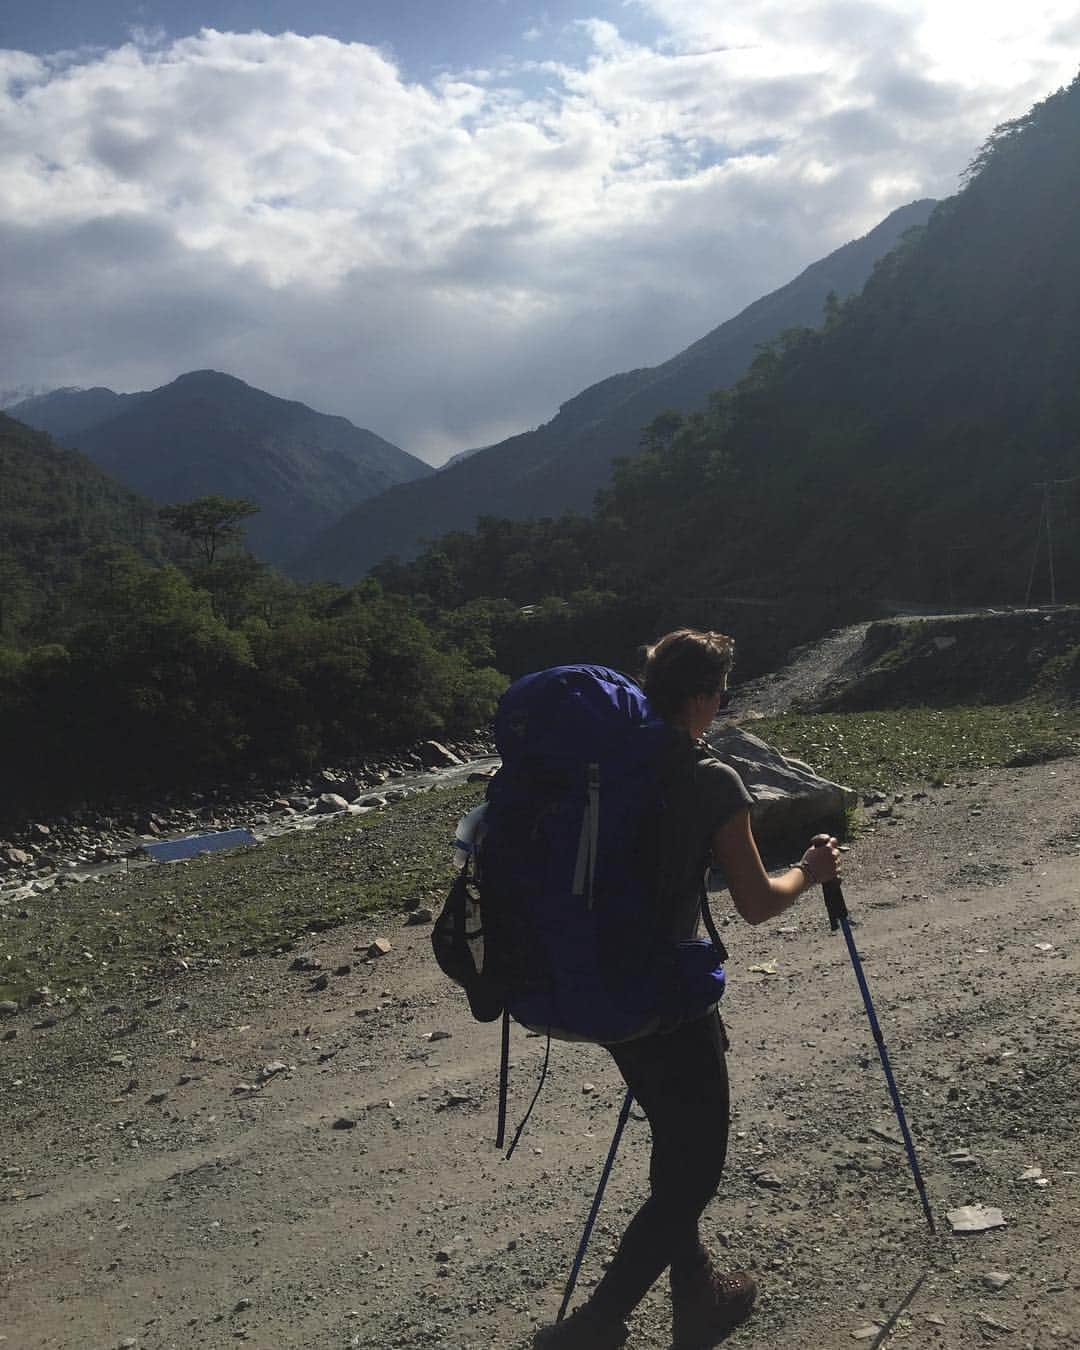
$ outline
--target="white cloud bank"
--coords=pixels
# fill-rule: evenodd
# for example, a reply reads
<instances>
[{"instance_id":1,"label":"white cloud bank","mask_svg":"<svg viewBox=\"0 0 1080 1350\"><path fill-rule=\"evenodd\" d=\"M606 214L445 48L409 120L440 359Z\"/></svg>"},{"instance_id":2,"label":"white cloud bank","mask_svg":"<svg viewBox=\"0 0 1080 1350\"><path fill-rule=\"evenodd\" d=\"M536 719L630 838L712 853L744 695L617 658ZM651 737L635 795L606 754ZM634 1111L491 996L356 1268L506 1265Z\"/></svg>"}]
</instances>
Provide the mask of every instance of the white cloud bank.
<instances>
[{"instance_id":1,"label":"white cloud bank","mask_svg":"<svg viewBox=\"0 0 1080 1350\"><path fill-rule=\"evenodd\" d=\"M669 37L654 50L626 42L609 22L584 20L577 63L546 62L535 34L522 67L415 85L376 49L329 38L217 33L52 61L0 51L0 388L102 383L121 390L152 387L187 369L213 366L326 411L340 412L432 460L547 419L561 400L614 371L661 360L909 199L954 191L958 174L995 123L1016 115L1075 75L1075 13L1070 3L1030 3L1023 11L982 0L895 0L891 3L633 0L665 23Z\"/></svg>"}]
</instances>

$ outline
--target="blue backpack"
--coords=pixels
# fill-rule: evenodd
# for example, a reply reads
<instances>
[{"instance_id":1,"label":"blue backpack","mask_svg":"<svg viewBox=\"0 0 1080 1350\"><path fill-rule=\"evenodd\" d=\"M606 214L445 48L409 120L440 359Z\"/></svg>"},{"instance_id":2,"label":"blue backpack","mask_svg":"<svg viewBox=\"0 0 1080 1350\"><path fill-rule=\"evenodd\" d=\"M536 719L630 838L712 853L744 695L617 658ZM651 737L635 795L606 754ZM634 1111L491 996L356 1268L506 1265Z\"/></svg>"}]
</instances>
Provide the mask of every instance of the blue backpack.
<instances>
[{"instance_id":1,"label":"blue backpack","mask_svg":"<svg viewBox=\"0 0 1080 1350\"><path fill-rule=\"evenodd\" d=\"M503 694L495 719L495 742L503 764L488 787L486 811L477 832L472 876L464 869L436 924L432 942L441 967L466 988L474 1014L482 1021L504 1015L504 1062L508 1016L550 1038L615 1043L703 1014L723 995L725 953L712 925L702 887L702 910L711 939L675 943L667 934L670 922L658 901L657 857L666 814L660 769L673 740L669 726L653 712L641 687L624 675L599 665L560 666L521 677ZM505 1063L500 1094L500 1142L505 1113Z\"/></svg>"}]
</instances>

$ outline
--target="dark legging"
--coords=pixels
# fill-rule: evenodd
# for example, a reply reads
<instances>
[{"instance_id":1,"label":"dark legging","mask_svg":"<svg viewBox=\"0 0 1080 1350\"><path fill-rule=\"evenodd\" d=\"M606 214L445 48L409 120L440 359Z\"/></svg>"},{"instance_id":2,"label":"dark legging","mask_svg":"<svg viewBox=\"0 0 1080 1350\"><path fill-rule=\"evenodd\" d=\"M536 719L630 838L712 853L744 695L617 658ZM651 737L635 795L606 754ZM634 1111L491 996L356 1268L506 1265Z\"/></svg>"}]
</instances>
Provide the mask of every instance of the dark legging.
<instances>
[{"instance_id":1,"label":"dark legging","mask_svg":"<svg viewBox=\"0 0 1080 1350\"><path fill-rule=\"evenodd\" d=\"M670 1031L607 1047L634 1096L648 1117L652 1134L650 1195L629 1224L617 1252L591 1299L597 1310L621 1318L629 1314L668 1266L687 1273L705 1261L698 1228L699 1217L718 1188L726 1154L729 1117L729 1093L723 1027L716 1012Z\"/></svg>"}]
</instances>

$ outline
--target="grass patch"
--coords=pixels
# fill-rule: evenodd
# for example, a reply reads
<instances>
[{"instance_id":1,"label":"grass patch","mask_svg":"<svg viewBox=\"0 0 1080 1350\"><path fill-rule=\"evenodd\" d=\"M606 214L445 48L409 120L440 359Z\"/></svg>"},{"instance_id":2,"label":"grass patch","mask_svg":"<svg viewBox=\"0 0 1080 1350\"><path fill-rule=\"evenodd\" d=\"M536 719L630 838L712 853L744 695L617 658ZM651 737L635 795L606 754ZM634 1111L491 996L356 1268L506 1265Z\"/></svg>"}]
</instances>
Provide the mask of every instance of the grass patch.
<instances>
[{"instance_id":1,"label":"grass patch","mask_svg":"<svg viewBox=\"0 0 1080 1350\"><path fill-rule=\"evenodd\" d=\"M845 713L793 714L752 722L745 728L786 753L806 761L823 776L857 789L882 788L947 781L958 774L996 766L1011 766L1041 762L1080 752L1080 714L1072 708L1035 701L998 705L931 708L926 707Z\"/></svg>"},{"instance_id":2,"label":"grass patch","mask_svg":"<svg viewBox=\"0 0 1080 1350\"><path fill-rule=\"evenodd\" d=\"M472 785L415 796L371 815L336 819L311 832L290 832L252 848L170 864L156 864L78 884L64 884L0 910L0 998L21 1000L38 987L81 998L119 994L152 977L214 966L231 957L273 951L318 930L442 900L451 880L450 852L454 825L482 796L482 786Z\"/></svg>"}]
</instances>

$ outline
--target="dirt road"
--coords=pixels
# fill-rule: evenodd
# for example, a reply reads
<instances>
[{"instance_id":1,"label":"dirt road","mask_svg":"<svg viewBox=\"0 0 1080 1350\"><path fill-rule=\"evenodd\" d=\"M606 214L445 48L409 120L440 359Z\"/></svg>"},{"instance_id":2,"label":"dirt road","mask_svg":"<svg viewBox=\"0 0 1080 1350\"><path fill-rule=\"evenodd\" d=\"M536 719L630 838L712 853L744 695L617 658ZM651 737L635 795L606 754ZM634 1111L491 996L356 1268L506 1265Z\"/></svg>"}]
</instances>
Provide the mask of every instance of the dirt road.
<instances>
[{"instance_id":1,"label":"dirt road","mask_svg":"<svg viewBox=\"0 0 1080 1350\"><path fill-rule=\"evenodd\" d=\"M516 1158L505 1163L494 1150L497 1030L476 1025L429 958L428 931L389 917L311 936L320 971L291 971L296 952L176 981L35 1029L33 1012L0 1024L0 1084L0 1343L8 1350L212 1347L517 1350L555 1310L622 1099L621 1082L602 1050L556 1044L549 1079ZM938 1237L928 1237L846 951L813 896L771 928L726 927L732 957L725 1015L733 1043L734 1134L724 1190L707 1212L707 1230L724 1260L756 1267L763 1289L760 1308L728 1346L833 1348L881 1344L881 1328L899 1312L886 1344L959 1350L989 1344L1041 1350L1080 1343L1080 918L1080 761L982 774L976 780L871 809L846 864L848 904L939 1224ZM644 1191L648 1128L635 1118L627 1132L580 1284L585 1292ZM630 1346L651 1350L670 1345L667 1290L658 1286L635 1318ZM520 1117L538 1077L543 1043L514 1034L511 1115ZM1001 1208L1006 1226L978 1235L952 1236L945 1211L975 1203ZM393 944L381 959L365 955L377 936ZM714 896L718 921L730 907Z\"/></svg>"}]
</instances>

